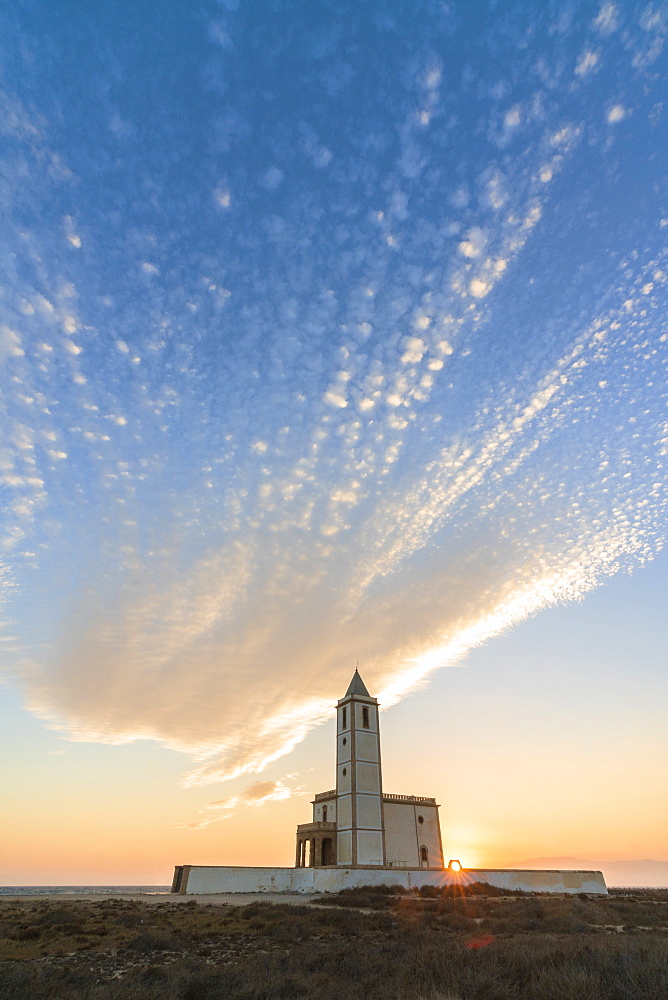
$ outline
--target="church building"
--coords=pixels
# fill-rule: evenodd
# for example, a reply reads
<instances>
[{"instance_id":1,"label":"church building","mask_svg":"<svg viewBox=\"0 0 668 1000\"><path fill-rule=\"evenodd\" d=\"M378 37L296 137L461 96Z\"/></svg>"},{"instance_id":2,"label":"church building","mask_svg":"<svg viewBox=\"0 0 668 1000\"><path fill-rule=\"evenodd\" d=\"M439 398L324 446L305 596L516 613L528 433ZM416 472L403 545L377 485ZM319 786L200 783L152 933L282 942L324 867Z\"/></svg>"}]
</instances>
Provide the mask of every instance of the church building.
<instances>
[{"instance_id":1,"label":"church building","mask_svg":"<svg viewBox=\"0 0 668 1000\"><path fill-rule=\"evenodd\" d=\"M312 803L313 809L312 822L297 826L296 867L323 867L336 866L348 869L374 867L415 869L444 868L438 809L436 799L422 796L388 794L383 791L378 701L370 695L357 669L345 695L337 704L336 788L316 794Z\"/></svg>"},{"instance_id":2,"label":"church building","mask_svg":"<svg viewBox=\"0 0 668 1000\"><path fill-rule=\"evenodd\" d=\"M480 882L510 891L561 893L608 893L602 874L596 871L493 869L464 868L457 859L444 863L437 801L429 797L383 792L378 701L370 695L357 670L344 697L337 702L336 753L336 788L314 795L311 822L297 826L295 867L176 865L172 885L173 893L199 895L226 893L327 893L364 885L398 886L410 891L426 885L439 887Z\"/></svg>"}]
</instances>

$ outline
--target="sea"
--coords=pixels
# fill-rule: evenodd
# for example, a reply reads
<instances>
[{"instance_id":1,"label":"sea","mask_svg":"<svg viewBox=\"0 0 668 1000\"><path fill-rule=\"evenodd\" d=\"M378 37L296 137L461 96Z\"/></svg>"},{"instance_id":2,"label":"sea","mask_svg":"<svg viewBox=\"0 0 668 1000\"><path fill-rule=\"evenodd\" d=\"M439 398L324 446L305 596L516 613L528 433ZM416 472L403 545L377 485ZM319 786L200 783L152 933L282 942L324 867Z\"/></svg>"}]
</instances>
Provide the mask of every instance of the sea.
<instances>
[{"instance_id":1,"label":"sea","mask_svg":"<svg viewBox=\"0 0 668 1000\"><path fill-rule=\"evenodd\" d=\"M143 894L158 895L169 894L172 886L162 885L139 886L135 885L111 886L74 886L0 886L0 896L40 896L51 895L55 896L68 894L87 895L101 895L110 896L128 894Z\"/></svg>"}]
</instances>

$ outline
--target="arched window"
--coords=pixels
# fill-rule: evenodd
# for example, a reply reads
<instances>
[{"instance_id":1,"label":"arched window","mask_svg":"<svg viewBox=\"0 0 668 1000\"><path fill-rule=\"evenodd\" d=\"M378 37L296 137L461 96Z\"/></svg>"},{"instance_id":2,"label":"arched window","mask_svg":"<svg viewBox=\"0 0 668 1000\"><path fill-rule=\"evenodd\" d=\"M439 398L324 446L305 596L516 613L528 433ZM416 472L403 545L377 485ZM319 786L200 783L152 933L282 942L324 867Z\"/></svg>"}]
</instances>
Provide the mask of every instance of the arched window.
<instances>
[{"instance_id":1,"label":"arched window","mask_svg":"<svg viewBox=\"0 0 668 1000\"><path fill-rule=\"evenodd\" d=\"M326 805L322 807L322 820L323 822L327 822L327 816L328 808Z\"/></svg>"},{"instance_id":2,"label":"arched window","mask_svg":"<svg viewBox=\"0 0 668 1000\"><path fill-rule=\"evenodd\" d=\"M368 707L364 706L362 710L363 728L369 729L369 711Z\"/></svg>"},{"instance_id":3,"label":"arched window","mask_svg":"<svg viewBox=\"0 0 668 1000\"><path fill-rule=\"evenodd\" d=\"M342 728L345 729L347 728L347 710L345 706L342 711Z\"/></svg>"},{"instance_id":4,"label":"arched window","mask_svg":"<svg viewBox=\"0 0 668 1000\"><path fill-rule=\"evenodd\" d=\"M420 850L421 867L428 867L428 851L426 847L422 846Z\"/></svg>"}]
</instances>

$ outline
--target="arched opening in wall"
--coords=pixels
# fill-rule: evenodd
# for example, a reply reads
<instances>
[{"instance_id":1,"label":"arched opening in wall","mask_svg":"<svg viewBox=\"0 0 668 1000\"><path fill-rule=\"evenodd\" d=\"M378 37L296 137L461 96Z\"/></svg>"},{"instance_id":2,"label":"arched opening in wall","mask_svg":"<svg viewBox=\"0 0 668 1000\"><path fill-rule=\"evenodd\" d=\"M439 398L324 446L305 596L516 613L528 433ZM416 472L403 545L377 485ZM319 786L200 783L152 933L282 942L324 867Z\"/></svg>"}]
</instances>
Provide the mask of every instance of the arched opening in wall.
<instances>
[{"instance_id":1,"label":"arched opening in wall","mask_svg":"<svg viewBox=\"0 0 668 1000\"><path fill-rule=\"evenodd\" d=\"M347 710L345 706L342 711L342 728L345 730L347 727Z\"/></svg>"},{"instance_id":2,"label":"arched opening in wall","mask_svg":"<svg viewBox=\"0 0 668 1000\"><path fill-rule=\"evenodd\" d=\"M313 841L309 839L304 842L304 867L312 867L314 862L313 853Z\"/></svg>"},{"instance_id":3,"label":"arched opening in wall","mask_svg":"<svg viewBox=\"0 0 668 1000\"><path fill-rule=\"evenodd\" d=\"M369 729L369 711L368 707L364 706L362 712L363 729Z\"/></svg>"},{"instance_id":4,"label":"arched opening in wall","mask_svg":"<svg viewBox=\"0 0 668 1000\"><path fill-rule=\"evenodd\" d=\"M428 851L426 847L422 846L420 850L420 863L422 868L428 867Z\"/></svg>"},{"instance_id":5,"label":"arched opening in wall","mask_svg":"<svg viewBox=\"0 0 668 1000\"><path fill-rule=\"evenodd\" d=\"M327 816L328 808L326 805L322 807L322 822L327 822Z\"/></svg>"},{"instance_id":6,"label":"arched opening in wall","mask_svg":"<svg viewBox=\"0 0 668 1000\"><path fill-rule=\"evenodd\" d=\"M324 838L322 842L321 855L321 862L322 866L327 866L332 864L332 838Z\"/></svg>"}]
</instances>

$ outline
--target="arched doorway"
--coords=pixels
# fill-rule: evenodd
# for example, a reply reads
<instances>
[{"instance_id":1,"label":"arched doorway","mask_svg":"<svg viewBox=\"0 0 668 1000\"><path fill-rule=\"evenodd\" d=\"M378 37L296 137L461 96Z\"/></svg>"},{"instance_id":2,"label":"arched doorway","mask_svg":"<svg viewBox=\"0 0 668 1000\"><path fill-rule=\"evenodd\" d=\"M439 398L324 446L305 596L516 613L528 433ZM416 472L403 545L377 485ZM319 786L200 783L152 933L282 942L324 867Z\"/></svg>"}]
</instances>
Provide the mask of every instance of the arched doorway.
<instances>
[{"instance_id":1,"label":"arched doorway","mask_svg":"<svg viewBox=\"0 0 668 1000\"><path fill-rule=\"evenodd\" d=\"M420 850L420 863L422 868L428 868L428 851L426 847L422 846Z\"/></svg>"}]
</instances>

